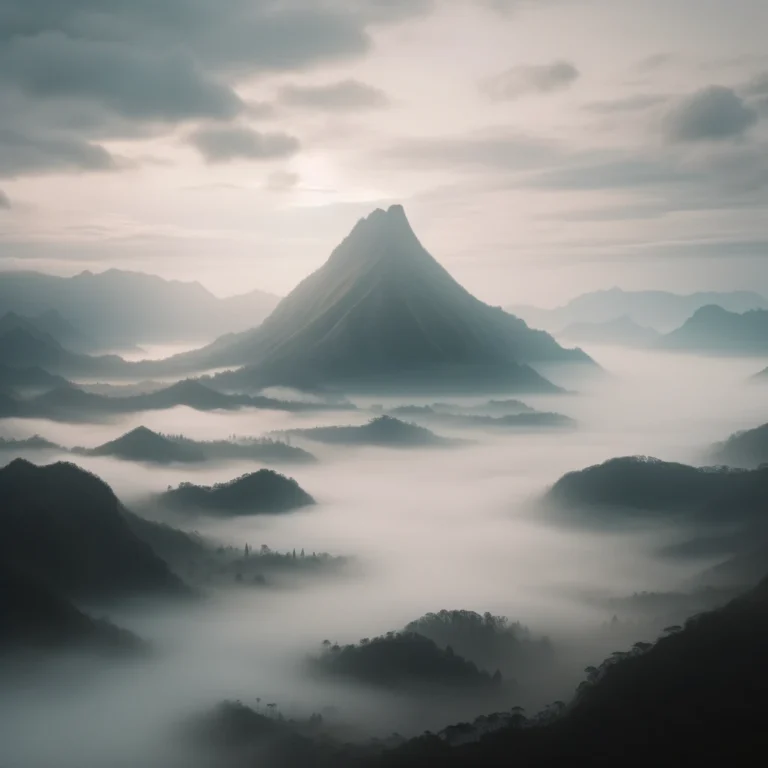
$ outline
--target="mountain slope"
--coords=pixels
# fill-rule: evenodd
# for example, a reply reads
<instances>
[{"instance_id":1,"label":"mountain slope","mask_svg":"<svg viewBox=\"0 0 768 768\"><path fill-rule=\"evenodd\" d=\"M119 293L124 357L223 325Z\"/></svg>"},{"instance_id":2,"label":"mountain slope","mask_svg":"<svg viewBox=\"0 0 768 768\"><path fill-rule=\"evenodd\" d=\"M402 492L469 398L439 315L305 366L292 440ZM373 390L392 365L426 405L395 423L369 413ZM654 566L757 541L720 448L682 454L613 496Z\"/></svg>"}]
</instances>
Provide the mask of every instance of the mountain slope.
<instances>
[{"instance_id":1,"label":"mountain slope","mask_svg":"<svg viewBox=\"0 0 768 768\"><path fill-rule=\"evenodd\" d=\"M740 314L727 311L715 305L709 305L698 310L679 328L661 338L659 344L662 348L711 354L742 355L763 354L768 353L768 310L753 310Z\"/></svg>"},{"instance_id":2,"label":"mountain slope","mask_svg":"<svg viewBox=\"0 0 768 768\"><path fill-rule=\"evenodd\" d=\"M217 298L198 283L168 281L154 275L112 269L101 273L84 272L68 279L34 272L3 272L0 276L0 313L11 311L27 315L38 315L51 310L57 311L77 328L87 329L94 342L103 349L124 348L143 343L156 343L213 338L224 333L244 330L260 323L278 303L278 297L259 291L223 299Z\"/></svg>"},{"instance_id":3,"label":"mountain slope","mask_svg":"<svg viewBox=\"0 0 768 768\"><path fill-rule=\"evenodd\" d=\"M763 464L768 464L768 423L756 428L735 433L723 442L715 445L713 449L714 459L719 462L731 466L749 469L755 468Z\"/></svg>"},{"instance_id":4,"label":"mountain slope","mask_svg":"<svg viewBox=\"0 0 768 768\"><path fill-rule=\"evenodd\" d=\"M624 315L613 320L595 323L582 322L570 324L556 335L560 338L577 343L612 344L636 347L644 347L652 345L659 337L658 332L651 328L638 325L629 315Z\"/></svg>"},{"instance_id":5,"label":"mountain slope","mask_svg":"<svg viewBox=\"0 0 768 768\"><path fill-rule=\"evenodd\" d=\"M379 389L441 385L459 390L467 387L551 391L553 386L525 364L574 361L592 363L589 357L579 350L563 350L548 333L531 330L524 322L475 298L463 288L424 249L412 231L401 206L392 206L388 211L377 210L357 224L347 238L334 250L326 264L301 282L260 327L250 332L225 338L204 349L167 362L212 367L243 365L245 370L220 375L218 384L235 388L284 384L304 387L329 385L363 389Z\"/></svg>"},{"instance_id":6,"label":"mountain slope","mask_svg":"<svg viewBox=\"0 0 768 768\"><path fill-rule=\"evenodd\" d=\"M88 455L97 456L111 456L122 459L142 462L159 464L201 462L205 460L205 456L202 451L193 446L180 444L154 432L143 426L142 425L114 440L90 450L82 451Z\"/></svg>"},{"instance_id":7,"label":"mountain slope","mask_svg":"<svg viewBox=\"0 0 768 768\"><path fill-rule=\"evenodd\" d=\"M102 597L140 593L180 593L184 588L151 548L135 536L123 517L123 507L108 485L95 476L72 464L62 463L40 466L17 458L0 470L0 562L20 562L32 573L70 597Z\"/></svg>"}]
</instances>

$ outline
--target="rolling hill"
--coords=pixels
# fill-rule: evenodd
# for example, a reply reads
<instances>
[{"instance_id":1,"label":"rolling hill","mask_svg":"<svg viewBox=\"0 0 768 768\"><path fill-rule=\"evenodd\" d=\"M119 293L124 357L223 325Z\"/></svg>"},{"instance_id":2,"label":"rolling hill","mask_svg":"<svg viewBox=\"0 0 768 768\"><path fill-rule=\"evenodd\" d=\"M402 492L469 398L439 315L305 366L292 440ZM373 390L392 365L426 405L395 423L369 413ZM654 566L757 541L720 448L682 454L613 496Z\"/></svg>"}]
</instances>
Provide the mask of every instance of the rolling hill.
<instances>
[{"instance_id":1,"label":"rolling hill","mask_svg":"<svg viewBox=\"0 0 768 768\"><path fill-rule=\"evenodd\" d=\"M280 514L315 504L315 500L299 486L295 480L270 470L263 469L237 478L231 481L210 486L200 486L189 483L185 483L160 495L159 500L162 505L178 511L195 512L205 512L224 515Z\"/></svg>"}]
</instances>

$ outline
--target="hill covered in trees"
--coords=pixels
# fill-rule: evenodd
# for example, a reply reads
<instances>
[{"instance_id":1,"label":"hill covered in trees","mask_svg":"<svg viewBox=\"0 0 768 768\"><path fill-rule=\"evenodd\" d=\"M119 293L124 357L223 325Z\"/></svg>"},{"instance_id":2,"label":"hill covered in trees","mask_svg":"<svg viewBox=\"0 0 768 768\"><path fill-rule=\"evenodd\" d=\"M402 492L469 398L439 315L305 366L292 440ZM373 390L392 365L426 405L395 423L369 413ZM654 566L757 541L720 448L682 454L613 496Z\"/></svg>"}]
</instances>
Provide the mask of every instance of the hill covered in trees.
<instances>
[{"instance_id":1,"label":"hill covered in trees","mask_svg":"<svg viewBox=\"0 0 768 768\"><path fill-rule=\"evenodd\" d=\"M201 486L190 483L184 483L159 495L158 501L164 506L177 511L192 512L203 512L226 515L277 514L291 511L315 504L315 500L299 486L296 481L271 470L263 469L256 472L243 475L230 481L209 486Z\"/></svg>"},{"instance_id":2,"label":"hill covered in trees","mask_svg":"<svg viewBox=\"0 0 768 768\"><path fill-rule=\"evenodd\" d=\"M714 461L731 466L752 469L768 463L768 423L755 428L735 433L724 441L714 446L712 450L712 457Z\"/></svg>"},{"instance_id":3,"label":"hill covered in trees","mask_svg":"<svg viewBox=\"0 0 768 768\"><path fill-rule=\"evenodd\" d=\"M671 520L675 515L710 523L731 523L748 521L760 517L768 501L768 467L750 471L717 467L700 468L646 457L621 457L581 470L568 473L558 480L545 495L544 502L564 511L579 512L605 520L620 521L627 518L648 516Z\"/></svg>"},{"instance_id":4,"label":"hill covered in trees","mask_svg":"<svg viewBox=\"0 0 768 768\"><path fill-rule=\"evenodd\" d=\"M454 652L450 647L442 649L432 640L415 632L404 631L391 633L370 639L364 638L358 644L341 645L325 641L321 653L311 660L311 667L314 671L330 676L380 687L395 689L426 689L455 688L465 690L494 688L503 684L500 673L493 674L479 669L476 665Z\"/></svg>"},{"instance_id":5,"label":"hill covered in trees","mask_svg":"<svg viewBox=\"0 0 768 768\"><path fill-rule=\"evenodd\" d=\"M24 650L24 652L58 650L77 647L95 650L120 652L141 650L144 646L136 636L104 620L93 619L80 610L69 600L39 578L29 573L23 564L10 564L3 557L0 561L0 660L4 652Z\"/></svg>"},{"instance_id":6,"label":"hill covered in trees","mask_svg":"<svg viewBox=\"0 0 768 768\"><path fill-rule=\"evenodd\" d=\"M322 443L348 445L362 445L405 448L428 447L443 447L455 445L460 441L453 440L436 435L428 429L412 423L405 422L390 416L384 415L373 419L363 426L334 426L287 430L281 434L303 438Z\"/></svg>"},{"instance_id":7,"label":"hill covered in trees","mask_svg":"<svg viewBox=\"0 0 768 768\"><path fill-rule=\"evenodd\" d=\"M0 470L0 562L23 564L26 570L47 584L53 585L67 597L102 598L140 594L180 595L185 591L182 584L150 547L133 533L123 515L124 509L108 485L95 476L72 464L62 463L38 466L22 459L16 459Z\"/></svg>"}]
</instances>

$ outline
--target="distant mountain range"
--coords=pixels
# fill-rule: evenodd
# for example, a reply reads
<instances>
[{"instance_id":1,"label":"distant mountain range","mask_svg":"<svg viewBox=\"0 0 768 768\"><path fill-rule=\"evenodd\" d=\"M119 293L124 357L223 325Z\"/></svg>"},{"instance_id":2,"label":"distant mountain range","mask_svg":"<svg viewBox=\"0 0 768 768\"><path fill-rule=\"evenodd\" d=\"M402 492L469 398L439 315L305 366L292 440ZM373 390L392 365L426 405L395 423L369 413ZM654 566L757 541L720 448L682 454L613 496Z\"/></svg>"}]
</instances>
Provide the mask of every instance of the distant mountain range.
<instances>
[{"instance_id":1,"label":"distant mountain range","mask_svg":"<svg viewBox=\"0 0 768 768\"><path fill-rule=\"evenodd\" d=\"M768 354L768 310L751 310L741 314L728 311L719 306L709 305L699 309L679 328L659 339L659 345L666 349L721 355L759 355Z\"/></svg>"},{"instance_id":2,"label":"distant mountain range","mask_svg":"<svg viewBox=\"0 0 768 768\"><path fill-rule=\"evenodd\" d=\"M83 333L75 329L57 310L49 310L35 317L26 317L13 312L8 312L0 318L0 336L14 329L21 329L33 336L45 340L52 340L57 344L73 352L88 353L98 351L98 346Z\"/></svg>"},{"instance_id":3,"label":"distant mountain range","mask_svg":"<svg viewBox=\"0 0 768 768\"><path fill-rule=\"evenodd\" d=\"M638 324L627 314L612 320L592 323L588 322L572 323L556 334L558 338L575 343L598 344L604 344L637 347L646 347L653 346L660 337L659 332L652 328L642 326Z\"/></svg>"},{"instance_id":4,"label":"distant mountain range","mask_svg":"<svg viewBox=\"0 0 768 768\"><path fill-rule=\"evenodd\" d=\"M240 331L258 325L274 308L279 300L276 296L259 291L222 299L216 297L198 283L165 280L153 275L112 269L96 274L87 271L73 277L65 278L34 272L3 272L0 276L0 315L11 312L31 318L39 330L45 330L70 351L88 351L132 348L142 344L208 340L225 333Z\"/></svg>"},{"instance_id":5,"label":"distant mountain range","mask_svg":"<svg viewBox=\"0 0 768 768\"><path fill-rule=\"evenodd\" d=\"M116 415L161 410L182 406L203 412L221 410L231 411L247 408L293 412L310 412L354 410L354 406L346 403L332 404L294 400L290 401L255 395L229 395L214 390L195 380L182 380L170 386L144 394L116 397L101 395L79 389L68 382L35 396L24 398L12 395L0 396L0 417L29 418L46 418L59 421L72 422L100 421Z\"/></svg>"},{"instance_id":6,"label":"distant mountain range","mask_svg":"<svg viewBox=\"0 0 768 768\"><path fill-rule=\"evenodd\" d=\"M753 309L768 309L768 300L759 294L748 291L720 292L704 292L682 295L664 291L625 291L618 288L613 288L580 295L564 305L553 309L546 309L524 305L514 305L506 308L533 325L554 332L560 332L567 327L577 323L598 324L609 323L625 316L639 326L666 333L680 326L701 307L715 305L732 312L743 313Z\"/></svg>"},{"instance_id":7,"label":"distant mountain range","mask_svg":"<svg viewBox=\"0 0 768 768\"><path fill-rule=\"evenodd\" d=\"M199 369L242 366L240 370L219 375L216 383L223 388L242 390L280 384L305 388L329 386L344 390L473 389L554 392L558 389L529 366L539 363L568 362L593 363L583 351L563 349L548 333L532 330L521 320L478 300L461 287L418 242L400 205L376 211L358 223L323 266L300 283L279 305L261 326L245 333L226 336L205 348L163 361L165 370Z\"/></svg>"}]
</instances>

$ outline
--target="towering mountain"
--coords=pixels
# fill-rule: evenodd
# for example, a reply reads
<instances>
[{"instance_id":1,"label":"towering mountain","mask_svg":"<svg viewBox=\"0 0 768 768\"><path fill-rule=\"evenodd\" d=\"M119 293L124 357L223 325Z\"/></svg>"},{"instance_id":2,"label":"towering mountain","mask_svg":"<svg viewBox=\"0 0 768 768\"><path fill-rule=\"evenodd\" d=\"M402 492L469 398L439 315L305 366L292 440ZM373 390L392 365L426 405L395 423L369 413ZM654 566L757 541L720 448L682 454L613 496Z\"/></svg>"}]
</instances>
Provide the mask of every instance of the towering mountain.
<instances>
[{"instance_id":1,"label":"towering mountain","mask_svg":"<svg viewBox=\"0 0 768 768\"><path fill-rule=\"evenodd\" d=\"M546 309L530 306L510 306L508 310L537 326L555 332L575 323L606 323L624 316L631 318L636 324L663 332L668 332L679 326L702 306L717 305L729 311L742 313L752 309L768 309L768 300L759 294L749 291L717 292L702 292L686 295L682 295L664 291L626 291L616 288L583 294L554 309Z\"/></svg>"},{"instance_id":2,"label":"towering mountain","mask_svg":"<svg viewBox=\"0 0 768 768\"><path fill-rule=\"evenodd\" d=\"M244 330L260 323L278 303L278 297L259 291L223 299L217 298L198 283L165 280L154 275L112 269L96 274L87 271L73 277L65 278L33 272L5 272L0 275L0 314L10 311L26 315L40 315L34 320L40 328L51 329L49 311L54 310L69 321L74 328L88 334L89 341L99 349L130 348L143 343L168 343L190 340L208 340L224 333ZM75 351L94 351L69 343L67 339L55 336L62 345Z\"/></svg>"},{"instance_id":3,"label":"towering mountain","mask_svg":"<svg viewBox=\"0 0 768 768\"><path fill-rule=\"evenodd\" d=\"M298 386L339 385L350 389L431 388L440 385L457 390L475 388L551 391L556 388L526 364L557 362L592 362L583 351L562 349L549 334L530 329L523 321L476 299L454 280L423 247L412 230L401 205L375 211L357 224L322 267L301 282L257 330L219 340L207 348L176 360L211 367L242 365L242 370L220 376L220 386L236 388L282 384Z\"/></svg>"},{"instance_id":4,"label":"towering mountain","mask_svg":"<svg viewBox=\"0 0 768 768\"><path fill-rule=\"evenodd\" d=\"M765 354L768 350L768 310L753 310L740 314L728 311L718 306L708 305L698 310L679 328L661 338L660 346L671 349L697 352L705 354L742 355Z\"/></svg>"}]
</instances>

